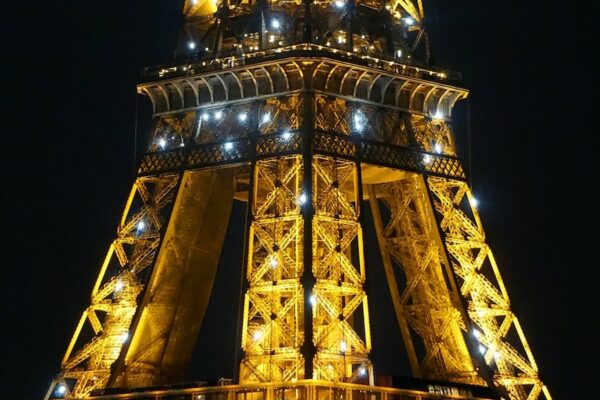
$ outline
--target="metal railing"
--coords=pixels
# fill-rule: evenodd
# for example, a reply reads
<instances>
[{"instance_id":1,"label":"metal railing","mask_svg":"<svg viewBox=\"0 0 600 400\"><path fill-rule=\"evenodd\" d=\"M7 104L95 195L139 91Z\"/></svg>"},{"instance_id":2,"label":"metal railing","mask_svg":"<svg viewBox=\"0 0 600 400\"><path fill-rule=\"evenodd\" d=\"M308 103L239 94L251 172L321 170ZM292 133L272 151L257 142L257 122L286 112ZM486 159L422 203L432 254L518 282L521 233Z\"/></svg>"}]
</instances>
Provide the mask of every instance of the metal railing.
<instances>
[{"instance_id":1,"label":"metal railing","mask_svg":"<svg viewBox=\"0 0 600 400\"><path fill-rule=\"evenodd\" d=\"M430 400L449 400L453 399L474 400L491 400L493 397L475 397L470 389L455 387L450 383L446 386L434 385L428 385L426 389L417 390L413 389L403 389L338 382L304 380L295 382L283 383L269 383L219 386L179 389L157 390L93 396L93 399L102 400L130 399L145 400Z\"/></svg>"},{"instance_id":2,"label":"metal railing","mask_svg":"<svg viewBox=\"0 0 600 400\"><path fill-rule=\"evenodd\" d=\"M142 78L147 82L159 79L168 79L208 72L238 67L285 57L325 56L393 73L450 84L456 84L462 82L462 77L460 73L430 66L419 65L410 59L395 60L385 56L374 56L351 52L333 47L308 43L292 45L266 49L241 54L222 57L208 57L175 65L148 67L142 70Z\"/></svg>"}]
</instances>

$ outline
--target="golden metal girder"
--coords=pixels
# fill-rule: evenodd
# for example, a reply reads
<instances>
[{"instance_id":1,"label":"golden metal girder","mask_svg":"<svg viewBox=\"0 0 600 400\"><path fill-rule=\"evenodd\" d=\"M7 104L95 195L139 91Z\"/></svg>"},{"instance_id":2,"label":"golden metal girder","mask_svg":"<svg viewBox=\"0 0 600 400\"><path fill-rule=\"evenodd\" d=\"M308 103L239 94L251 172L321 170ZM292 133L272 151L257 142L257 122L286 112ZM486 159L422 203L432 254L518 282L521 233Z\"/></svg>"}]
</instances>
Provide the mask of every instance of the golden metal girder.
<instances>
[{"instance_id":1,"label":"golden metal girder","mask_svg":"<svg viewBox=\"0 0 600 400\"><path fill-rule=\"evenodd\" d=\"M110 246L92 291L90 305L83 313L61 363L61 373L53 386L66 380L75 380L74 385L67 395L71 397L87 397L94 389L105 388L109 379L112 366L119 356L124 345L129 339L130 325L137 308L137 297L143 287L137 275L148 266L160 240L160 232L164 223L161 214L173 198L173 191L179 180L178 175L164 175L159 177L136 179L126 204L116 238ZM83 338L92 336L88 341Z\"/></svg>"},{"instance_id":2,"label":"golden metal girder","mask_svg":"<svg viewBox=\"0 0 600 400\"><path fill-rule=\"evenodd\" d=\"M304 378L304 359L301 351L305 336L304 328L305 296L301 281L305 267L303 258L305 222L302 215L302 207L310 207L304 189L303 162L301 155L258 161L255 166L252 205L253 220L250 229L247 275L248 288L245 297L242 344L245 355L241 365L240 382L290 381ZM371 347L366 296L363 287L365 278L361 228L358 219L358 194L356 175L357 171L355 163L315 155L312 161L312 204L314 211L312 222L312 245L313 263L310 267L316 282L311 290L310 305L313 323L313 343L316 349L313 365L313 378L329 380L346 380L364 378L371 369L368 356ZM353 317L360 310L364 316L366 336L362 338L355 332ZM352 246L356 246L360 253L358 268L349 257Z\"/></svg>"},{"instance_id":3,"label":"golden metal girder","mask_svg":"<svg viewBox=\"0 0 600 400\"><path fill-rule=\"evenodd\" d=\"M460 309L459 301L453 288L447 284L448 265L444 257L433 213L430 207L424 180L419 174L409 174L393 182L370 186L368 190L380 247L386 268L386 274L390 287L395 294L396 312L413 371L418 376L479 384L483 383L476 371L463 334L466 328ZM419 358L415 350L409 328L422 339L425 349L425 355ZM406 283L402 291L399 290L392 264L393 262L404 274ZM379 203L386 207L390 215L389 220L384 227Z\"/></svg>"},{"instance_id":4,"label":"golden metal girder","mask_svg":"<svg viewBox=\"0 0 600 400\"><path fill-rule=\"evenodd\" d=\"M304 303L303 291L300 280L303 271L302 254L303 227L299 199L302 194L302 160L299 155L257 162L253 173L252 208L253 220L249 230L248 256L246 272L248 287L245 297L242 338L243 359L240 368L240 382L288 381L303 378L304 362L300 350L304 335L302 324Z\"/></svg>"},{"instance_id":5,"label":"golden metal girder","mask_svg":"<svg viewBox=\"0 0 600 400\"><path fill-rule=\"evenodd\" d=\"M473 196L466 183L440 178L428 177L426 182L435 209L440 221L440 227L448 253L452 256L452 268L459 279L460 289L468 304L467 310L474 327L472 334L478 341L486 363L492 367L495 372L494 380L514 400L537 399L542 392L546 399L551 399L548 389L539 379L538 368L525 336L517 318L510 310L510 300L493 254L485 242L485 235Z\"/></svg>"},{"instance_id":6,"label":"golden metal girder","mask_svg":"<svg viewBox=\"0 0 600 400\"><path fill-rule=\"evenodd\" d=\"M208 305L227 228L235 191L234 168L222 168L212 170L184 172L159 252L157 256L143 297L140 301L138 316L131 330L131 339L126 353L114 366L109 386L124 387L140 387L162 384L181 380L191 356Z\"/></svg>"}]
</instances>

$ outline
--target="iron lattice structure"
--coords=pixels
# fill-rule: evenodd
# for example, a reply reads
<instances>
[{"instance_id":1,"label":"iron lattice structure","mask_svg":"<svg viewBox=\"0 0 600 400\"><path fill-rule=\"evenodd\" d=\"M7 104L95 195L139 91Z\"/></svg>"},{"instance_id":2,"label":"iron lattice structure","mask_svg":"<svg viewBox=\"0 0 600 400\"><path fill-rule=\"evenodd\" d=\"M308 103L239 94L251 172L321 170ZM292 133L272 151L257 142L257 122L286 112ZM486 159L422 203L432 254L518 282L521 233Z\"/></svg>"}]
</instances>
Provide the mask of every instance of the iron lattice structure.
<instances>
[{"instance_id":1,"label":"iron lattice structure","mask_svg":"<svg viewBox=\"0 0 600 400\"><path fill-rule=\"evenodd\" d=\"M497 388L499 396L516 400L550 398L518 320L511 310L509 297L489 246L454 141L449 117L456 102L468 95L456 73L426 66L429 55L422 3L407 1L229 1L194 0L185 2L185 20L175 65L146 71L146 80L137 90L152 101L155 124L119 225L92 292L90 304L84 311L47 397L83 398L104 393L111 388L135 388L176 382L183 376L207 308L234 199L248 204L241 332L240 385L224 391L259 390L269 399L292 389L309 397L339 398L338 394L370 393L385 398L396 393L373 387L377 368L371 364L370 310L365 285L372 262L363 256L364 207L370 207L381 257L401 335L414 377ZM450 387L439 393L475 398L472 393ZM429 398L427 392L402 392L409 398ZM329 387L326 397L315 384Z\"/></svg>"}]
</instances>

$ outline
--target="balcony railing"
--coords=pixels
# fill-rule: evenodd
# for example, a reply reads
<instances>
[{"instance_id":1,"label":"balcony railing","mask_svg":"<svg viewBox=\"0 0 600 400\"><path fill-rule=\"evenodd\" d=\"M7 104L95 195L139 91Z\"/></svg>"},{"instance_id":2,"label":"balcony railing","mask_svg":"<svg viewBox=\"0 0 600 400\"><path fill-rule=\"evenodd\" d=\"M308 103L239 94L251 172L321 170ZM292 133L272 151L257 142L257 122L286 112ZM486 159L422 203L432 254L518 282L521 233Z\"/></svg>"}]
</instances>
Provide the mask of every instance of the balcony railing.
<instances>
[{"instance_id":1,"label":"balcony railing","mask_svg":"<svg viewBox=\"0 0 600 400\"><path fill-rule=\"evenodd\" d=\"M493 397L485 397L475 396L472 390L464 387L455 387L449 382L447 386L429 384L421 389L404 389L326 381L307 380L298 382L280 383L271 383L236 385L159 390L150 390L142 392L133 392L114 394L104 394L93 396L94 399L101 400L131 399L142 400L430 400L449 400L453 399L476 400L491 400Z\"/></svg>"},{"instance_id":2,"label":"balcony railing","mask_svg":"<svg viewBox=\"0 0 600 400\"><path fill-rule=\"evenodd\" d=\"M434 67L420 65L408 59L397 60L351 52L337 48L309 43L305 43L261 50L217 58L213 57L207 57L203 59L194 60L176 65L149 67L142 70L142 77L145 82L182 77L213 71L226 69L268 61L286 57L326 57L370 67L397 74L449 84L460 85L462 78L460 73Z\"/></svg>"}]
</instances>

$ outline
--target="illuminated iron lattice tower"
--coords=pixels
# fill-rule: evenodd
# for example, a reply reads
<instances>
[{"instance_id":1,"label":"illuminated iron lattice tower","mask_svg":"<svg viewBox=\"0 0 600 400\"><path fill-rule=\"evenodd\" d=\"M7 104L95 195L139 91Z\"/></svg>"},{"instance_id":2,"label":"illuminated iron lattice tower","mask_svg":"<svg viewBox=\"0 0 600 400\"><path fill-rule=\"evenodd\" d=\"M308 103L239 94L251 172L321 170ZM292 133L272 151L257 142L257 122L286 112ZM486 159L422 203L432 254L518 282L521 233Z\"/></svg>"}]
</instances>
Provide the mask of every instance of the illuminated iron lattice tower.
<instances>
[{"instance_id":1,"label":"illuminated iron lattice tower","mask_svg":"<svg viewBox=\"0 0 600 400\"><path fill-rule=\"evenodd\" d=\"M457 74L427 66L429 54L421 1L280 1L266 2L187 0L185 6L185 23L173 66L148 70L137 91L152 101L155 122L147 152L140 160L138 174L91 296L47 397L86 398L114 388L133 388L178 382L185 371L206 311L234 199L248 203L246 234L240 364L236 393L252 388L263 398L288 398L290 388L308 398L338 399L342 392L380 397L429 398L427 392L394 392L375 385L374 368L369 358L371 346L368 303L365 284L370 266L363 253L364 207L370 207L397 320L414 377L494 387L503 398L522 399L550 398L516 316L511 311L509 298L483 230L463 167L457 156L449 119L455 102L468 96ZM184 392L203 399L206 388ZM327 396L316 389L317 384L328 388Z\"/></svg>"}]
</instances>

